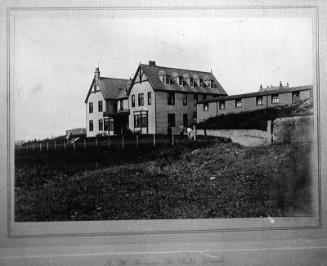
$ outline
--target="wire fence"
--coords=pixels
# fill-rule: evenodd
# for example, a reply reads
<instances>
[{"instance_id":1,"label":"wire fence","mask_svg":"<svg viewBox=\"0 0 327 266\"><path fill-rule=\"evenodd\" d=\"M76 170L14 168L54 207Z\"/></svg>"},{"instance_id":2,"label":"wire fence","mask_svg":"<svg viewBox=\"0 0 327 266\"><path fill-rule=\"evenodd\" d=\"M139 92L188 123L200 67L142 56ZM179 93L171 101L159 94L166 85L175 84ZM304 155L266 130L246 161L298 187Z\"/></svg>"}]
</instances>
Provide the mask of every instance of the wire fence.
<instances>
[{"instance_id":1,"label":"wire fence","mask_svg":"<svg viewBox=\"0 0 327 266\"><path fill-rule=\"evenodd\" d=\"M165 135L158 135L154 134L152 135L130 135L112 136L104 137L84 138L78 139L75 143L65 139L57 140L48 140L29 142L18 145L15 145L15 151L19 152L22 151L46 151L73 150L73 151L85 149L104 148L116 148L124 149L128 147L134 147L138 148L143 146L170 145L172 146L177 145L185 145L191 142L209 142L212 138L205 136L194 136L190 138L186 135L182 136L178 135L173 135L169 136Z\"/></svg>"}]
</instances>

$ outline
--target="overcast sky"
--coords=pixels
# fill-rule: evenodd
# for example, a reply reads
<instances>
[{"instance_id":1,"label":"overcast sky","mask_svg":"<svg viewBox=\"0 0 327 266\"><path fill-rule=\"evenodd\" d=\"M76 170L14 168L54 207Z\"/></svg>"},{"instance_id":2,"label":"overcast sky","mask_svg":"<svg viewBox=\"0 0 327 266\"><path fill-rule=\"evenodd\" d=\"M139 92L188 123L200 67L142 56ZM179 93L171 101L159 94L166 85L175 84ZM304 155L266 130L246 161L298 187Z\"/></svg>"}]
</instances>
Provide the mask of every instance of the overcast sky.
<instances>
[{"instance_id":1,"label":"overcast sky","mask_svg":"<svg viewBox=\"0 0 327 266\"><path fill-rule=\"evenodd\" d=\"M261 82L265 86L289 82L290 86L312 84L313 77L312 23L310 18L272 18L267 17L255 18L218 18L214 17L204 18L195 17L183 18L117 18L112 17L95 19L87 18L40 18L36 19L26 18L16 19L15 30L14 82L13 86L15 97L15 140L24 140L56 136L65 134L65 130L77 127L85 127L86 123L85 119L86 113L84 101L93 77L95 68L99 62L102 77L128 78L133 76L140 62L146 63L150 60L155 60L157 65L206 71L212 71L229 95L257 91Z\"/></svg>"}]
</instances>

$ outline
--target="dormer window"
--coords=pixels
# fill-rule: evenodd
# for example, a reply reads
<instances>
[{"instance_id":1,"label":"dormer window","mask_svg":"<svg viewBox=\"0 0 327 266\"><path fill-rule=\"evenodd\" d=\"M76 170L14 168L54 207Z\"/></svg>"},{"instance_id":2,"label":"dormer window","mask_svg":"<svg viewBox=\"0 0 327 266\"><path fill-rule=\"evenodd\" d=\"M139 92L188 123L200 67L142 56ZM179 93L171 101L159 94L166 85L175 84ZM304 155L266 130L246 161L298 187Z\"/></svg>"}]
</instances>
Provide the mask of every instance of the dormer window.
<instances>
[{"instance_id":1,"label":"dormer window","mask_svg":"<svg viewBox=\"0 0 327 266\"><path fill-rule=\"evenodd\" d=\"M214 80L211 80L210 83L210 87L213 88L214 88Z\"/></svg>"},{"instance_id":2,"label":"dormer window","mask_svg":"<svg viewBox=\"0 0 327 266\"><path fill-rule=\"evenodd\" d=\"M183 86L183 77L179 76L178 78L179 82L179 85L182 86Z\"/></svg>"},{"instance_id":3,"label":"dormer window","mask_svg":"<svg viewBox=\"0 0 327 266\"><path fill-rule=\"evenodd\" d=\"M190 86L192 86L193 88L194 84L194 79L192 78L190 78Z\"/></svg>"},{"instance_id":4,"label":"dormer window","mask_svg":"<svg viewBox=\"0 0 327 266\"><path fill-rule=\"evenodd\" d=\"M171 84L171 81L170 76L166 75L167 76L163 76L163 83L165 84L169 84L167 85Z\"/></svg>"},{"instance_id":5,"label":"dormer window","mask_svg":"<svg viewBox=\"0 0 327 266\"><path fill-rule=\"evenodd\" d=\"M204 84L203 79L200 79L200 87L204 87Z\"/></svg>"}]
</instances>

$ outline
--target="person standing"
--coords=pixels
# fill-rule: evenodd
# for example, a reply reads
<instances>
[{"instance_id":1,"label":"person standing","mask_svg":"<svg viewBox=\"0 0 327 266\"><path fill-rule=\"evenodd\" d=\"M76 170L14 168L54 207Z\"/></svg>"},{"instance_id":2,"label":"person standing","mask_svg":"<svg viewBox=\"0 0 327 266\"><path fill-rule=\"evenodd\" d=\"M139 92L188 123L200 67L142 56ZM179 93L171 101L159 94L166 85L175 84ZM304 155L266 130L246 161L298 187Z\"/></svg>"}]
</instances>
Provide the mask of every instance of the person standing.
<instances>
[{"instance_id":1,"label":"person standing","mask_svg":"<svg viewBox=\"0 0 327 266\"><path fill-rule=\"evenodd\" d=\"M181 139L183 139L184 135L184 127L182 124L179 126L180 138Z\"/></svg>"},{"instance_id":2,"label":"person standing","mask_svg":"<svg viewBox=\"0 0 327 266\"><path fill-rule=\"evenodd\" d=\"M188 127L187 130L187 134L189 141L191 140L192 136L192 128Z\"/></svg>"}]
</instances>

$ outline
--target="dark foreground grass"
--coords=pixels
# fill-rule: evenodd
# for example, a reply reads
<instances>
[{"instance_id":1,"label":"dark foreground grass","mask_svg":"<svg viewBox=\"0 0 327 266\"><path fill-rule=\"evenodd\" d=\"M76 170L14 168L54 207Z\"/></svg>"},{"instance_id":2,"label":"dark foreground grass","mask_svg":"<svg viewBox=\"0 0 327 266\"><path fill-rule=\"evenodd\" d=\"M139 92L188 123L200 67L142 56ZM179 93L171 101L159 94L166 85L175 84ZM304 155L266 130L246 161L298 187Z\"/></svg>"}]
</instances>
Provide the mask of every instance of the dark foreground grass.
<instances>
[{"instance_id":1,"label":"dark foreground grass","mask_svg":"<svg viewBox=\"0 0 327 266\"><path fill-rule=\"evenodd\" d=\"M173 147L152 147L112 152L97 150L74 153L70 151L35 153L16 153L15 212L16 221L100 220L135 219L166 219L189 218L242 217L312 215L311 204L310 182L311 178L310 155L310 145L275 145L263 147L244 147L230 143L219 143L209 144L202 143Z\"/></svg>"}]
</instances>

